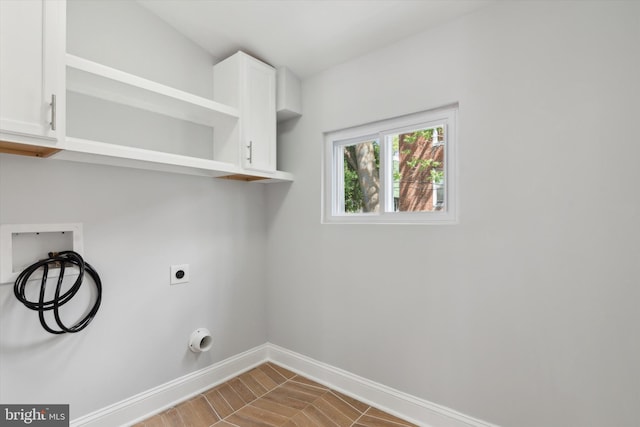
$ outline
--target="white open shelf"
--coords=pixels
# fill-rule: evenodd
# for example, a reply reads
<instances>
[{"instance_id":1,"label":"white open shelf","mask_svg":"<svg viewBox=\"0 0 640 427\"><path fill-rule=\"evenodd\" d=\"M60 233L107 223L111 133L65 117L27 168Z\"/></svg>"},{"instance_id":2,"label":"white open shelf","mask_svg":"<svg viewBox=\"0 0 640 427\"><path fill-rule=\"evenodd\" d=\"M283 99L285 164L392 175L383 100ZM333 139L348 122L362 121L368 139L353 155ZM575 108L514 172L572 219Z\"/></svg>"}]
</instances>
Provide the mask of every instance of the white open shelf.
<instances>
[{"instance_id":1,"label":"white open shelf","mask_svg":"<svg viewBox=\"0 0 640 427\"><path fill-rule=\"evenodd\" d=\"M277 171L272 173L252 171L248 172L236 165L224 162L150 150L76 138L66 137L64 150L52 156L57 159L136 168L194 175L236 179L263 183L286 182L293 181L293 175L287 172Z\"/></svg>"},{"instance_id":2,"label":"white open shelf","mask_svg":"<svg viewBox=\"0 0 640 427\"><path fill-rule=\"evenodd\" d=\"M231 125L238 120L239 114L238 109L134 75L88 60L67 53L66 57L67 71L67 90L123 104L188 121L208 126L214 127Z\"/></svg>"},{"instance_id":3,"label":"white open shelf","mask_svg":"<svg viewBox=\"0 0 640 427\"><path fill-rule=\"evenodd\" d=\"M235 108L119 70L67 53L66 57L67 73L67 90L116 103L215 128L221 134L225 134L237 124L240 112ZM67 136L62 147L62 151L52 156L59 159L138 168L196 175L235 179L264 183L293 181L293 177L290 173L278 171L272 173L266 172L246 171L237 165L225 162L109 143Z\"/></svg>"}]
</instances>

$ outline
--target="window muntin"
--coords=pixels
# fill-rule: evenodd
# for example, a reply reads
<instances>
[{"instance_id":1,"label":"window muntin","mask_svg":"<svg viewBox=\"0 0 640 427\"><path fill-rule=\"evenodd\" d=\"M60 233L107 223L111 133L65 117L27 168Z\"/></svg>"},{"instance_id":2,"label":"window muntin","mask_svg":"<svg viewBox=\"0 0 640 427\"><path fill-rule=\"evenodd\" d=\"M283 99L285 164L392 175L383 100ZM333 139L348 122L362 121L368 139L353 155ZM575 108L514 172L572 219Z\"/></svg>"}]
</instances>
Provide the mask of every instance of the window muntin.
<instances>
[{"instance_id":1,"label":"window muntin","mask_svg":"<svg viewBox=\"0 0 640 427\"><path fill-rule=\"evenodd\" d=\"M410 115L325 134L323 218L324 223L456 223L455 164L455 122L457 106Z\"/></svg>"}]
</instances>

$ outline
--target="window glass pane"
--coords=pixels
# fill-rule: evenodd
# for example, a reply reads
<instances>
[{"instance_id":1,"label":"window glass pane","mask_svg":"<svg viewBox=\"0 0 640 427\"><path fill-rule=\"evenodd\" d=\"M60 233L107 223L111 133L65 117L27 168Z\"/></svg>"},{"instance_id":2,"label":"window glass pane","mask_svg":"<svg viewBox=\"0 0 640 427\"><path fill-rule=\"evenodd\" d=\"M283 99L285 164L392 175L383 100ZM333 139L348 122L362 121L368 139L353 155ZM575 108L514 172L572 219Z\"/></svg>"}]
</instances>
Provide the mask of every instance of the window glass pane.
<instances>
[{"instance_id":1,"label":"window glass pane","mask_svg":"<svg viewBox=\"0 0 640 427\"><path fill-rule=\"evenodd\" d=\"M392 175L393 206L395 212L418 212L446 210L444 173L445 169L445 145L444 125L391 136L392 150Z\"/></svg>"},{"instance_id":2,"label":"window glass pane","mask_svg":"<svg viewBox=\"0 0 640 427\"><path fill-rule=\"evenodd\" d=\"M344 159L344 213L361 213L378 212L380 199L379 195L380 187L379 168L380 160L380 144L375 140L355 144L342 146L342 151Z\"/></svg>"}]
</instances>

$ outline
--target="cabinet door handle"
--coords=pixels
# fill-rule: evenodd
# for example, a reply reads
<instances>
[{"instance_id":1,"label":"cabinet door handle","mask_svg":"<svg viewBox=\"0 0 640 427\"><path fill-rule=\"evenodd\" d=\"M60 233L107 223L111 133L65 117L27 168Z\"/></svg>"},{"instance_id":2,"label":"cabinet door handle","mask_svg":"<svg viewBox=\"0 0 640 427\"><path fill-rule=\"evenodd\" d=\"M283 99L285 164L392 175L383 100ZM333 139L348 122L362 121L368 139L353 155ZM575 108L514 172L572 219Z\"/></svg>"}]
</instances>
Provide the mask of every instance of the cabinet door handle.
<instances>
[{"instance_id":1,"label":"cabinet door handle","mask_svg":"<svg viewBox=\"0 0 640 427\"><path fill-rule=\"evenodd\" d=\"M52 93L51 97L51 101L49 105L51 106L51 120L50 124L51 130L56 130L56 95Z\"/></svg>"},{"instance_id":2,"label":"cabinet door handle","mask_svg":"<svg viewBox=\"0 0 640 427\"><path fill-rule=\"evenodd\" d=\"M252 163L252 145L253 145L252 141L250 141L248 146L247 146L249 150L249 157L247 157L247 160L250 162L248 163Z\"/></svg>"}]
</instances>

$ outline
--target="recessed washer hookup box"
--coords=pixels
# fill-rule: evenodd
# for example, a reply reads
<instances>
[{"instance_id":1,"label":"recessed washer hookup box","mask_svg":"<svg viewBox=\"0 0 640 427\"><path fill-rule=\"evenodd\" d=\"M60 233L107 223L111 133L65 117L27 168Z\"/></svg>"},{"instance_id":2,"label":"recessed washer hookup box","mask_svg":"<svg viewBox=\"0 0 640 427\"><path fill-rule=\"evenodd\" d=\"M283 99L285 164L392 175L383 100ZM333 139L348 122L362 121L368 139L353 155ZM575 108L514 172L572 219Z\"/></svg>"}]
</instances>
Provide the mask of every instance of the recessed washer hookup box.
<instances>
[{"instance_id":1,"label":"recessed washer hookup box","mask_svg":"<svg viewBox=\"0 0 640 427\"><path fill-rule=\"evenodd\" d=\"M66 250L72 250L83 256L83 227L81 223L67 223L63 224L0 224L0 283L13 283L23 269L37 261L47 257L48 252L60 252Z\"/></svg>"}]
</instances>

